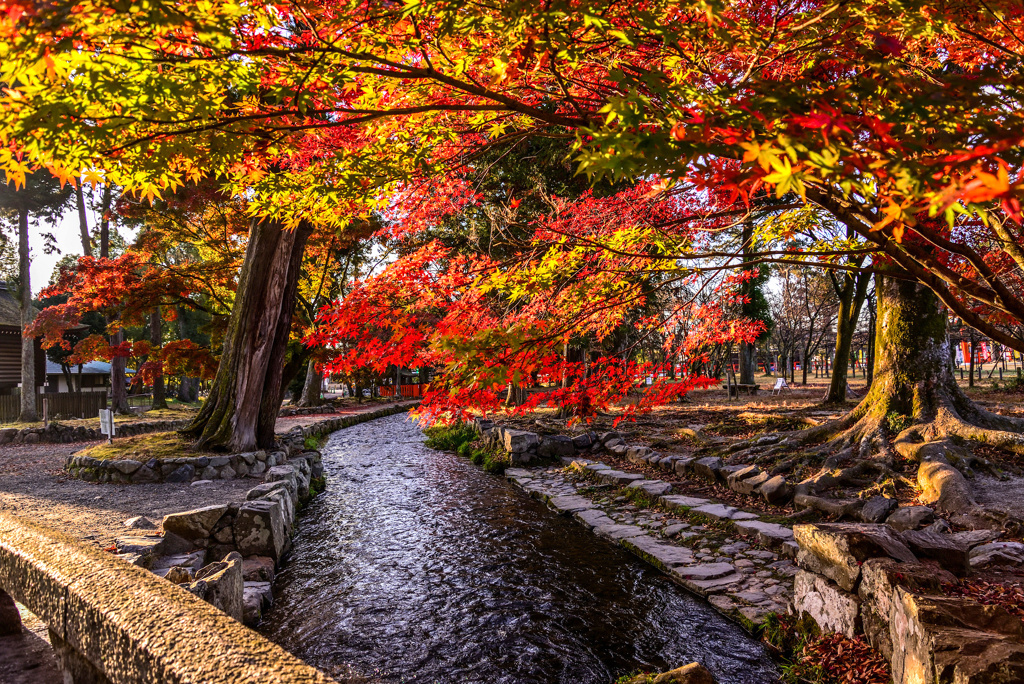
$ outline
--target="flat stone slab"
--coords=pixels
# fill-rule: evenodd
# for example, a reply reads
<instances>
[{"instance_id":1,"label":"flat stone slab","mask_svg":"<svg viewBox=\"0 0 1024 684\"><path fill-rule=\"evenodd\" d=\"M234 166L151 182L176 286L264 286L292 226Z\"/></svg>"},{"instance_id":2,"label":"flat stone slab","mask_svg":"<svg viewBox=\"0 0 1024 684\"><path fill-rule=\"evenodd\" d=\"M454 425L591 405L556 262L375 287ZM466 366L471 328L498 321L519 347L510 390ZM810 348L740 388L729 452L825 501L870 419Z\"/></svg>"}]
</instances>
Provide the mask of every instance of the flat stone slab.
<instances>
[{"instance_id":1,"label":"flat stone slab","mask_svg":"<svg viewBox=\"0 0 1024 684\"><path fill-rule=\"evenodd\" d=\"M584 469L589 470L593 472L604 471L608 471L612 470L611 467L603 463L597 462L595 463L591 463L584 466Z\"/></svg>"},{"instance_id":2,"label":"flat stone slab","mask_svg":"<svg viewBox=\"0 0 1024 684\"><path fill-rule=\"evenodd\" d=\"M723 577L712 579L703 580L693 579L682 579L683 584L689 588L702 594L707 594L719 591L724 591L728 588L744 580L745 576L738 573L734 573Z\"/></svg>"},{"instance_id":3,"label":"flat stone slab","mask_svg":"<svg viewBox=\"0 0 1024 684\"><path fill-rule=\"evenodd\" d=\"M586 509L574 513L573 517L589 527L592 528L602 525L615 525L614 521L599 509Z\"/></svg>"},{"instance_id":4,"label":"flat stone slab","mask_svg":"<svg viewBox=\"0 0 1024 684\"><path fill-rule=\"evenodd\" d=\"M732 564L724 562L716 562L714 563L705 563L674 568L673 573L677 574L684 579L699 580L707 580L721 578L735 573L735 568Z\"/></svg>"},{"instance_id":5,"label":"flat stone slab","mask_svg":"<svg viewBox=\"0 0 1024 684\"><path fill-rule=\"evenodd\" d=\"M667 508L672 509L684 508L688 509L710 504L710 500L701 498L681 495L667 495L660 498L660 503Z\"/></svg>"},{"instance_id":6,"label":"flat stone slab","mask_svg":"<svg viewBox=\"0 0 1024 684\"><path fill-rule=\"evenodd\" d=\"M546 503L562 512L567 512L571 513L584 510L598 508L595 504L585 497L576 495L552 496Z\"/></svg>"},{"instance_id":7,"label":"flat stone slab","mask_svg":"<svg viewBox=\"0 0 1024 684\"><path fill-rule=\"evenodd\" d=\"M605 483L620 485L627 485L635 481L645 479L642 474L627 473L615 470L606 470L598 472L598 480Z\"/></svg>"},{"instance_id":8,"label":"flat stone slab","mask_svg":"<svg viewBox=\"0 0 1024 684\"><path fill-rule=\"evenodd\" d=\"M640 526L621 524L614 524L610 525L596 525L594 531L598 534L616 540L640 536L646 536L646 532Z\"/></svg>"},{"instance_id":9,"label":"flat stone slab","mask_svg":"<svg viewBox=\"0 0 1024 684\"><path fill-rule=\"evenodd\" d=\"M650 495L655 497L664 495L672 490L672 485L659 480L639 480L631 483L628 488L641 490Z\"/></svg>"},{"instance_id":10,"label":"flat stone slab","mask_svg":"<svg viewBox=\"0 0 1024 684\"><path fill-rule=\"evenodd\" d=\"M747 535L756 536L758 540L768 546L777 546L785 542L794 540L794 535L792 529L778 524L766 522L758 520L744 520L735 522L735 527L739 533Z\"/></svg>"},{"instance_id":11,"label":"flat stone slab","mask_svg":"<svg viewBox=\"0 0 1024 684\"><path fill-rule=\"evenodd\" d=\"M531 478L536 474L530 470L518 468L510 468L505 470L505 476L510 479L515 478Z\"/></svg>"},{"instance_id":12,"label":"flat stone slab","mask_svg":"<svg viewBox=\"0 0 1024 684\"><path fill-rule=\"evenodd\" d=\"M708 505L699 506L692 508L689 512L705 515L716 520L732 520L734 515L742 512L735 508L724 504L706 504Z\"/></svg>"},{"instance_id":13,"label":"flat stone slab","mask_svg":"<svg viewBox=\"0 0 1024 684\"><path fill-rule=\"evenodd\" d=\"M688 548L660 542L649 536L622 539L622 545L648 560L653 560L655 564L667 570L675 566L694 562L693 553Z\"/></svg>"}]
</instances>

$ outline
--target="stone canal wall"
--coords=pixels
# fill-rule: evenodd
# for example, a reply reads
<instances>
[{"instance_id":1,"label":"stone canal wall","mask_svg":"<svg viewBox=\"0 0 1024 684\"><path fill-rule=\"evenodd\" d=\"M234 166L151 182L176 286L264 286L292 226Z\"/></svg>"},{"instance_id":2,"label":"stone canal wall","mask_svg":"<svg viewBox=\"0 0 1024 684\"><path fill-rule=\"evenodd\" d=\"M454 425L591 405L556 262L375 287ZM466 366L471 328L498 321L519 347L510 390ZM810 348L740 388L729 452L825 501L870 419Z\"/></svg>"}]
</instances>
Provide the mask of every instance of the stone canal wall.
<instances>
[{"instance_id":1,"label":"stone canal wall","mask_svg":"<svg viewBox=\"0 0 1024 684\"><path fill-rule=\"evenodd\" d=\"M200 480L231 479L243 477L257 477L285 461L289 449L301 448L306 437L316 437L360 423L410 410L410 405L384 407L374 411L328 418L307 426L297 426L280 437L281 449L212 456L184 456L166 459L151 459L145 462L131 459L103 460L83 455L73 455L68 458L64 469L73 477L91 482L117 483L193 482ZM164 430L177 429L185 425L175 423Z\"/></svg>"},{"instance_id":2,"label":"stone canal wall","mask_svg":"<svg viewBox=\"0 0 1024 684\"><path fill-rule=\"evenodd\" d=\"M796 525L793 530L800 549L797 559L800 569L795 578L794 611L811 617L823 631L853 637L860 634L890 662L894 684L952 683L963 684L994 684L1024 682L1024 622L998 605L984 605L964 596L950 595L947 589L958 579L997 564L1020 571L1024 557L1024 544L993 541L993 533L987 530L945 534L927 530L896 530L885 524L834 523Z\"/></svg>"},{"instance_id":3,"label":"stone canal wall","mask_svg":"<svg viewBox=\"0 0 1024 684\"><path fill-rule=\"evenodd\" d=\"M73 684L141 684L145 682L202 682L212 684L235 682L276 682L284 684L329 684L332 680L200 599L146 571L43 526L0 513L0 634L20 627L10 596L24 605L48 626L52 643L66 682Z\"/></svg>"}]
</instances>

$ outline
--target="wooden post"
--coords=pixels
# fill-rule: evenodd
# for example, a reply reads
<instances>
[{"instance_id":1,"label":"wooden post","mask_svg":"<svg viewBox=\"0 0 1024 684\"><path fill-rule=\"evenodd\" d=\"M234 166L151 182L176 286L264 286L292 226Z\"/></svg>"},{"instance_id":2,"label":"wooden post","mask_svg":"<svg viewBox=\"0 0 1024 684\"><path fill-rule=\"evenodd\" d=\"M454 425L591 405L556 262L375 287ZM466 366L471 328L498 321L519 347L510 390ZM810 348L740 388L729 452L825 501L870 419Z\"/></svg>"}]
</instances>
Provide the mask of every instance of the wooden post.
<instances>
[{"instance_id":1,"label":"wooden post","mask_svg":"<svg viewBox=\"0 0 1024 684\"><path fill-rule=\"evenodd\" d=\"M43 416L44 428L48 427L49 420L48 409L49 404L48 399L45 395L42 398L42 410Z\"/></svg>"}]
</instances>

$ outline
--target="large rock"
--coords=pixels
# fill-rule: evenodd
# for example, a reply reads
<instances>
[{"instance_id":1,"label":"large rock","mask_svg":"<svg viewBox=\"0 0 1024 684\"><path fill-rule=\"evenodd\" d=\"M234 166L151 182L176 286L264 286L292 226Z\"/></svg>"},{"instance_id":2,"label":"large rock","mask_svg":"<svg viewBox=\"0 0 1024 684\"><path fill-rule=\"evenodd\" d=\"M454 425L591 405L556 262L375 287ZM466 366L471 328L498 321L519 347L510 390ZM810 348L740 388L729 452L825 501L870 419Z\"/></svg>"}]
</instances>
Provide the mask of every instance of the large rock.
<instances>
[{"instance_id":1,"label":"large rock","mask_svg":"<svg viewBox=\"0 0 1024 684\"><path fill-rule=\"evenodd\" d=\"M262 499L248 502L241 505L235 519L233 531L238 550L245 556L267 556L278 562L288 547L289 541L281 502Z\"/></svg>"},{"instance_id":2,"label":"large rock","mask_svg":"<svg viewBox=\"0 0 1024 684\"><path fill-rule=\"evenodd\" d=\"M968 551L967 546L959 542L950 535L941 534L925 530L908 530L901 533L900 537L918 558L932 560L938 563L940 567L959 577L966 576L970 570Z\"/></svg>"},{"instance_id":3,"label":"large rock","mask_svg":"<svg viewBox=\"0 0 1024 684\"><path fill-rule=\"evenodd\" d=\"M170 483L178 483L191 482L195 475L195 467L190 464L183 464L173 470L164 477L164 481Z\"/></svg>"},{"instance_id":4,"label":"large rock","mask_svg":"<svg viewBox=\"0 0 1024 684\"><path fill-rule=\"evenodd\" d=\"M191 541L208 538L214 528L229 509L229 505L223 504L172 514L165 517L163 523L163 529Z\"/></svg>"},{"instance_id":5,"label":"large rock","mask_svg":"<svg viewBox=\"0 0 1024 684\"><path fill-rule=\"evenodd\" d=\"M502 445L507 452L514 453L524 453L539 445L539 439L537 434L532 432L520 430L508 429L502 430Z\"/></svg>"},{"instance_id":6,"label":"large rock","mask_svg":"<svg viewBox=\"0 0 1024 684\"><path fill-rule=\"evenodd\" d=\"M816 622L823 632L841 634L851 639L860 632L860 600L857 595L843 590L836 584L817 574L799 570L794 578L794 608L798 614L807 613Z\"/></svg>"},{"instance_id":7,"label":"large rock","mask_svg":"<svg viewBox=\"0 0 1024 684\"><path fill-rule=\"evenodd\" d=\"M917 529L922 526L931 523L935 518L933 509L925 506L910 506L897 509L884 521L889 525L898 531Z\"/></svg>"},{"instance_id":8,"label":"large rock","mask_svg":"<svg viewBox=\"0 0 1024 684\"><path fill-rule=\"evenodd\" d=\"M793 497L793 489L782 475L777 475L765 481L756 491L769 503L775 505L782 505L788 503Z\"/></svg>"},{"instance_id":9,"label":"large rock","mask_svg":"<svg viewBox=\"0 0 1024 684\"><path fill-rule=\"evenodd\" d=\"M995 542L974 547L969 553L969 561L972 568L979 569L996 566L1018 566L1024 563L1024 544L1016 542Z\"/></svg>"},{"instance_id":10,"label":"large rock","mask_svg":"<svg viewBox=\"0 0 1024 684\"><path fill-rule=\"evenodd\" d=\"M717 457L708 457L695 460L692 465L692 469L695 474L709 480L714 481L719 479L719 473L723 466L723 462L721 458Z\"/></svg>"},{"instance_id":11,"label":"large rock","mask_svg":"<svg viewBox=\"0 0 1024 684\"><path fill-rule=\"evenodd\" d=\"M296 469L287 465L282 465L269 468L264 478L265 483L276 482L283 482L288 489L293 498L298 499L299 493L299 486L298 473Z\"/></svg>"},{"instance_id":12,"label":"large rock","mask_svg":"<svg viewBox=\"0 0 1024 684\"><path fill-rule=\"evenodd\" d=\"M861 568L861 579L858 589L858 594L862 601L862 629L869 644L880 652L889 661L892 657L892 639L891 624L895 606L898 599L896 588L901 587L917 593L939 593L942 589L942 584L955 582L956 578L948 572L918 563L902 563L889 558L876 558L865 561Z\"/></svg>"},{"instance_id":13,"label":"large rock","mask_svg":"<svg viewBox=\"0 0 1024 684\"><path fill-rule=\"evenodd\" d=\"M987 606L959 597L922 596L899 588L892 621L893 644L892 675L895 684L1007 684L1024 682L1024 623L998 606Z\"/></svg>"},{"instance_id":14,"label":"large rock","mask_svg":"<svg viewBox=\"0 0 1024 684\"><path fill-rule=\"evenodd\" d=\"M861 564L870 558L889 557L904 562L917 562L916 557L900 540L892 530L884 525L874 525L861 523L797 524L793 529L795 538L800 547L796 562L805 569L825 576L834 581L846 591L854 591L860 576Z\"/></svg>"},{"instance_id":15,"label":"large rock","mask_svg":"<svg viewBox=\"0 0 1024 684\"><path fill-rule=\"evenodd\" d=\"M898 506L898 500L882 496L874 496L867 500L864 504L859 513L860 519L868 523L883 523Z\"/></svg>"},{"instance_id":16,"label":"large rock","mask_svg":"<svg viewBox=\"0 0 1024 684\"><path fill-rule=\"evenodd\" d=\"M242 558L236 553L231 553L224 560L206 566L196 573L195 580L184 588L239 621L243 620L243 595Z\"/></svg>"},{"instance_id":17,"label":"large rock","mask_svg":"<svg viewBox=\"0 0 1024 684\"><path fill-rule=\"evenodd\" d=\"M537 451L538 455L545 458L556 458L564 456L573 456L576 452L573 441L570 437L562 435L548 435L541 438Z\"/></svg>"}]
</instances>

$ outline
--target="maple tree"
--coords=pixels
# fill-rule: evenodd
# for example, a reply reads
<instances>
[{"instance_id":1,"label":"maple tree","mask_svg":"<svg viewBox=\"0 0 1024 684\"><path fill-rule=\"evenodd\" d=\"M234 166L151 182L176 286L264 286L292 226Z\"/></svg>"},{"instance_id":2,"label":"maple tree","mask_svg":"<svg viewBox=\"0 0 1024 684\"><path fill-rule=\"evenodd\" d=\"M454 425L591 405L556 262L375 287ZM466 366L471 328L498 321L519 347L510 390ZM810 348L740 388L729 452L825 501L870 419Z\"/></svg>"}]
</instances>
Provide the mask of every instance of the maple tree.
<instances>
[{"instance_id":1,"label":"maple tree","mask_svg":"<svg viewBox=\"0 0 1024 684\"><path fill-rule=\"evenodd\" d=\"M928 304L929 291L967 323L1011 348L1024 348L998 324L1024 318L1020 294L1020 127L1019 7L1009 2L869 2L853 7L838 2L576 3L460 5L439 1L399 4L368 2L246 6L225 2L134 5L128 16L108 11L104 3L78 3L57 22L43 17L31 3L7 0L2 78L10 85L0 103L5 145L0 162L15 181L32 165L44 165L64 179L92 173L149 197L208 174L253 199L254 233L297 228L287 236L249 242L277 251L285 283L271 296L242 299L290 317L290 252L301 251L304 234L389 203L394 182L441 172L458 184L462 165L483 149L543 134L575 139L574 159L594 178L662 179L668 192L681 187L698 210L673 218L674 238L701 235L710 218L737 226L749 223L758 199L770 193L781 203L811 205L835 218L877 254L869 270L887 272L879 297L880 330L903 328L904 298L914 296L937 326L941 309ZM866 421L848 436L873 441L887 412L898 409L926 420L936 410L956 404L952 424L1010 425L966 407L944 370L925 361L945 344L937 329L913 327L917 338L887 338L908 347L884 359L871 398L854 415ZM853 274L866 267L845 262L850 246L822 247L808 257ZM203 434L215 443L250 444L257 430L249 424L260 411L248 406L242 432L228 438L220 427ZM632 264L634 270L657 271L659 262L713 257L698 246ZM755 262L809 258L775 253L768 242L729 265L749 269ZM496 270L511 289L544 271ZM223 394L239 393L242 375L227 364ZM235 409L227 407L203 420L214 426ZM927 399L916 388L922 383L943 390ZM908 290L896 281L922 283L928 290ZM252 387L276 386L273 372ZM985 432L986 438L1012 443L1012 438Z\"/></svg>"}]
</instances>

